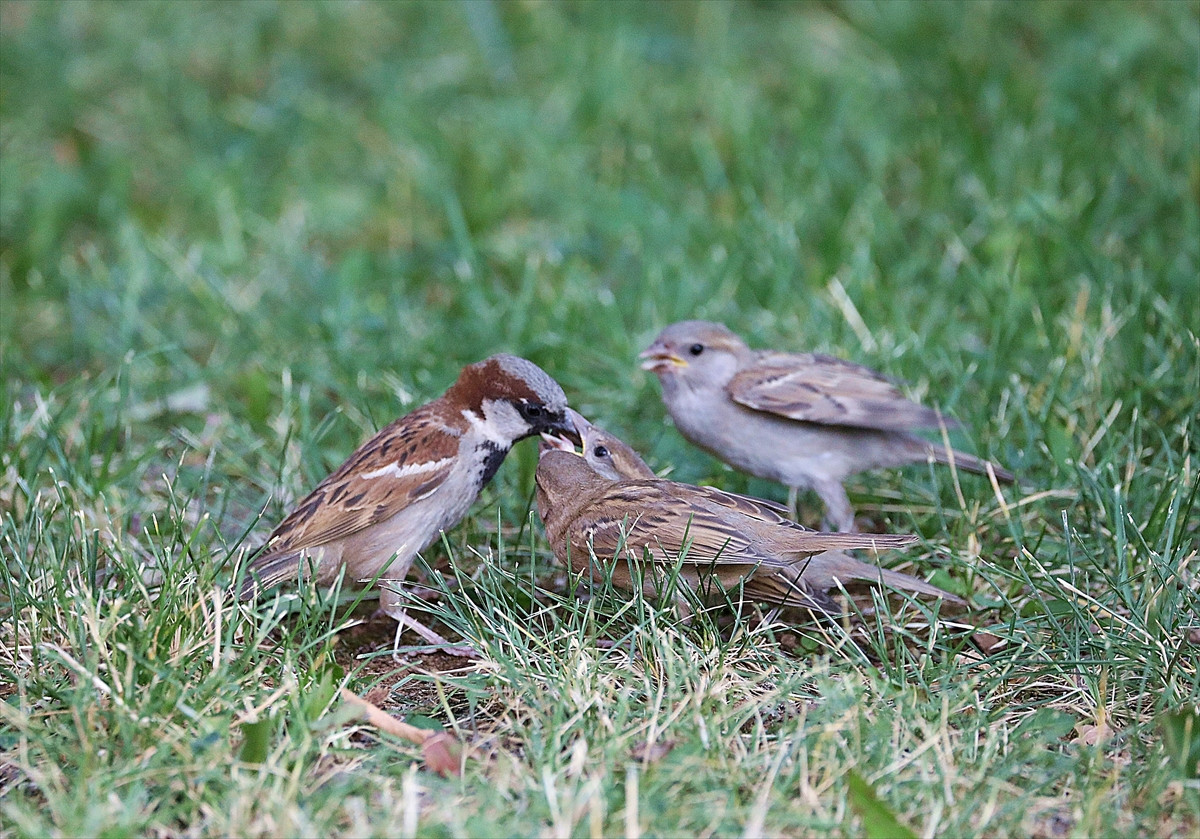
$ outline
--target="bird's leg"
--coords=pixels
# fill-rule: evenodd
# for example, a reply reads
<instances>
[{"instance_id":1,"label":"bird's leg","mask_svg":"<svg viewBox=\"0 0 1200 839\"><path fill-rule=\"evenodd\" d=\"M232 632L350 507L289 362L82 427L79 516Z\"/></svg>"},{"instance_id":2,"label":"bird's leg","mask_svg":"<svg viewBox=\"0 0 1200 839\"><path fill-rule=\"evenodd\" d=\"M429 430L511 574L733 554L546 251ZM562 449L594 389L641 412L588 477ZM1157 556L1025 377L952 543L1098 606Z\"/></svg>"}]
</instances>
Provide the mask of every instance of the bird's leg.
<instances>
[{"instance_id":1,"label":"bird's leg","mask_svg":"<svg viewBox=\"0 0 1200 839\"><path fill-rule=\"evenodd\" d=\"M824 520L824 525L827 529L842 532L855 532L854 513L847 494L841 482L835 479L816 483L813 487L825 505L826 513Z\"/></svg>"},{"instance_id":2,"label":"bird's leg","mask_svg":"<svg viewBox=\"0 0 1200 839\"><path fill-rule=\"evenodd\" d=\"M466 658L479 658L478 652L468 645L455 645L435 631L413 618L407 615L402 603L401 595L394 590L384 587L381 594L381 603L379 611L397 622L393 648L393 658L398 658L401 633L405 627L411 629L440 651L449 655Z\"/></svg>"},{"instance_id":3,"label":"bird's leg","mask_svg":"<svg viewBox=\"0 0 1200 839\"><path fill-rule=\"evenodd\" d=\"M793 521L799 523L798 493L800 489L796 486L789 486L788 493L787 507Z\"/></svg>"}]
</instances>

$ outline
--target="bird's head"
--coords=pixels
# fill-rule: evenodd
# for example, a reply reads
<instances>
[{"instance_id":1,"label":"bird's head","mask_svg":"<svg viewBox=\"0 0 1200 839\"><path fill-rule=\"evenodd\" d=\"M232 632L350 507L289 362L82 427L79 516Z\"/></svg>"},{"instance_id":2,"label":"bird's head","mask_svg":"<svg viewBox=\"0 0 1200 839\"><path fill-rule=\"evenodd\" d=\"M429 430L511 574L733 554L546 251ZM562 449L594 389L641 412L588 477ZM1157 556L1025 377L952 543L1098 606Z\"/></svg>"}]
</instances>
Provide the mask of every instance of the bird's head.
<instances>
[{"instance_id":1,"label":"bird's head","mask_svg":"<svg viewBox=\"0 0 1200 839\"><path fill-rule=\"evenodd\" d=\"M719 389L725 386L751 352L745 343L735 334L722 324L704 321L682 321L666 327L648 348L638 356L643 360L641 368L656 373L665 390L681 387L693 390L712 388Z\"/></svg>"},{"instance_id":2,"label":"bird's head","mask_svg":"<svg viewBox=\"0 0 1200 839\"><path fill-rule=\"evenodd\" d=\"M457 380L447 393L448 400L494 444L506 449L519 440L539 433L558 433L577 439L578 435L567 414L567 398L558 383L537 365L523 358L506 354L498 354L464 368Z\"/></svg>"},{"instance_id":3,"label":"bird's head","mask_svg":"<svg viewBox=\"0 0 1200 839\"><path fill-rule=\"evenodd\" d=\"M592 424L572 410L572 418L580 435L583 457L592 469L609 480L628 480L651 479L658 477L633 448L614 435Z\"/></svg>"}]
</instances>

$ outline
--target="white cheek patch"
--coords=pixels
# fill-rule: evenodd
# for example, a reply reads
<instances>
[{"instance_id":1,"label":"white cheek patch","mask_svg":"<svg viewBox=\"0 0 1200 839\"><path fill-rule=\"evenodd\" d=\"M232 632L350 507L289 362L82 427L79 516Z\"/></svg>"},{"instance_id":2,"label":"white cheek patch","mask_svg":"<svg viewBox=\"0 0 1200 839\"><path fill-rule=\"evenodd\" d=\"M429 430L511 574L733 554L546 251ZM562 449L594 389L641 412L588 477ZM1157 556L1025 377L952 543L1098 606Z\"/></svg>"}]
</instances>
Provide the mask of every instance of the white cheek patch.
<instances>
[{"instance_id":1,"label":"white cheek patch","mask_svg":"<svg viewBox=\"0 0 1200 839\"><path fill-rule=\"evenodd\" d=\"M427 462L401 464L394 462L375 470L361 474L361 479L372 479L382 477L400 478L437 471L452 462L454 458L445 458L440 460Z\"/></svg>"},{"instance_id":2,"label":"white cheek patch","mask_svg":"<svg viewBox=\"0 0 1200 839\"><path fill-rule=\"evenodd\" d=\"M529 432L530 426L509 402L498 400L485 400L483 407L483 417L468 409L462 411L462 415L471 426L472 430L486 440L506 449Z\"/></svg>"}]
</instances>

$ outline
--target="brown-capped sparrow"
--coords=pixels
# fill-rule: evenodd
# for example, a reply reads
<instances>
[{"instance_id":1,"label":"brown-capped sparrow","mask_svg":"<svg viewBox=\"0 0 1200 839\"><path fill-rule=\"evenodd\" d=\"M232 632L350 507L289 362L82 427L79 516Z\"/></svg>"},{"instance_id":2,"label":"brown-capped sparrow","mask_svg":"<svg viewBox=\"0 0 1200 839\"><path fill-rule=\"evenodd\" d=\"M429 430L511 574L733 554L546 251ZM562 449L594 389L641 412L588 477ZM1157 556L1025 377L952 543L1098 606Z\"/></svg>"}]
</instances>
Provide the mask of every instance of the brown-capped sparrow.
<instances>
[{"instance_id":1,"label":"brown-capped sparrow","mask_svg":"<svg viewBox=\"0 0 1200 839\"><path fill-rule=\"evenodd\" d=\"M250 561L241 591L242 598L311 570L318 585L330 585L343 573L346 582L382 581L380 610L439 644L445 640L405 615L398 587L418 553L462 519L516 441L545 431L575 435L567 413L567 400L560 386L536 364L514 355L499 354L463 368L456 382L440 397L389 424L355 451L338 469L326 478L276 527L259 553Z\"/></svg>"}]
</instances>

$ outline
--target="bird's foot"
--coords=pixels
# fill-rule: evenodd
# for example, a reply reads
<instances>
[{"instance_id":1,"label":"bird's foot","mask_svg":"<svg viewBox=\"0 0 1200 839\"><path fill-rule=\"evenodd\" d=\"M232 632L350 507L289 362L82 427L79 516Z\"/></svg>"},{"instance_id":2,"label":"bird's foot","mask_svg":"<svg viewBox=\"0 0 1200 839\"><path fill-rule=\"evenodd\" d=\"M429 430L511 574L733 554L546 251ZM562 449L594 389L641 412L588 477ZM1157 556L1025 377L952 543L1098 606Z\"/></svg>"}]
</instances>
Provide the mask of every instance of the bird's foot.
<instances>
[{"instance_id":1,"label":"bird's foot","mask_svg":"<svg viewBox=\"0 0 1200 839\"><path fill-rule=\"evenodd\" d=\"M429 643L429 649L452 656L473 659L480 658L479 652L469 645L454 644L440 634L408 615L404 610L393 607L382 607L379 611L397 622L392 655L393 659L399 660L401 647L400 640L403 629L408 628L415 632Z\"/></svg>"}]
</instances>

